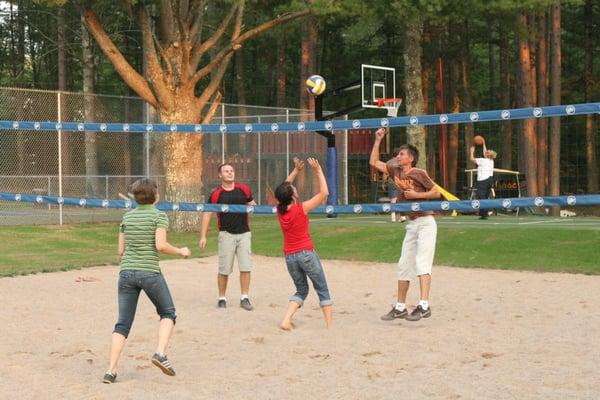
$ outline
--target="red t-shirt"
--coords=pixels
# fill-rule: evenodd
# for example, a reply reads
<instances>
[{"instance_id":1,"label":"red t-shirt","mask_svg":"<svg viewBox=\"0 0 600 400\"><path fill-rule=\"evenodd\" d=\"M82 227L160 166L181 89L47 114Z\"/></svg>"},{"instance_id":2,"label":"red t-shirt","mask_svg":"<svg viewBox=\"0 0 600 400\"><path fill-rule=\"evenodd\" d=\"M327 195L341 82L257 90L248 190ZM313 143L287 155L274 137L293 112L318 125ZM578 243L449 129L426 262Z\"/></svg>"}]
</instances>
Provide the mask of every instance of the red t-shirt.
<instances>
[{"instance_id":1,"label":"red t-shirt","mask_svg":"<svg viewBox=\"0 0 600 400\"><path fill-rule=\"evenodd\" d=\"M304 250L314 250L309 231L309 220L307 215L305 214L301 203L291 205L285 214L277 213L279 222L282 230L284 241L284 245L283 250L286 255L292 254Z\"/></svg>"}]
</instances>

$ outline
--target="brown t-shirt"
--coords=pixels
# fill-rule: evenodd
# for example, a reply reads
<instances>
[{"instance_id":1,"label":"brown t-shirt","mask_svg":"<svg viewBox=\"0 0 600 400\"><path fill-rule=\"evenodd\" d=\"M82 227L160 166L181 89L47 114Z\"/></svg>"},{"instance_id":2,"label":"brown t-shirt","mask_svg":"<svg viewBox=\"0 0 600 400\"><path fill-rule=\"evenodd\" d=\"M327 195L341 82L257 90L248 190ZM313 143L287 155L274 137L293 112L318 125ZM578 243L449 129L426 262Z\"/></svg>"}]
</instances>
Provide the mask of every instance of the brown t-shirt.
<instances>
[{"instance_id":1,"label":"brown t-shirt","mask_svg":"<svg viewBox=\"0 0 600 400\"><path fill-rule=\"evenodd\" d=\"M391 159L385 164L389 175L395 184L397 191L397 201L402 202L415 202L428 201L425 199L414 199L408 200L404 195L405 190L410 189L416 192L426 192L432 189L435 184L424 169L412 168L406 175L402 170L395 159ZM426 215L433 215L434 211L424 211L412 212L406 213L411 220Z\"/></svg>"}]
</instances>

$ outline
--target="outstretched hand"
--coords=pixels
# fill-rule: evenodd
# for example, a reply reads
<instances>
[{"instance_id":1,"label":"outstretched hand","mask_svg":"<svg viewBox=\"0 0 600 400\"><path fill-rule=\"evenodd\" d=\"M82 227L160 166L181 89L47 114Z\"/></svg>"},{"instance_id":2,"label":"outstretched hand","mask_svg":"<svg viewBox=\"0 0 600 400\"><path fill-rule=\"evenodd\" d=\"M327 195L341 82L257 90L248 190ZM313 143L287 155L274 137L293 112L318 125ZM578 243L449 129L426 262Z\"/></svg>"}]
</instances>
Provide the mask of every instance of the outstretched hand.
<instances>
[{"instance_id":1,"label":"outstretched hand","mask_svg":"<svg viewBox=\"0 0 600 400\"><path fill-rule=\"evenodd\" d=\"M387 129L385 128L379 128L376 132L376 139L381 140L384 138L387 132Z\"/></svg>"},{"instance_id":2,"label":"outstretched hand","mask_svg":"<svg viewBox=\"0 0 600 400\"><path fill-rule=\"evenodd\" d=\"M294 157L293 159L294 165L296 170L301 171L304 169L304 162L297 157Z\"/></svg>"},{"instance_id":3,"label":"outstretched hand","mask_svg":"<svg viewBox=\"0 0 600 400\"><path fill-rule=\"evenodd\" d=\"M317 173L322 171L321 167L317 159L313 158L308 158L307 161L313 170L313 171L317 172Z\"/></svg>"}]
</instances>

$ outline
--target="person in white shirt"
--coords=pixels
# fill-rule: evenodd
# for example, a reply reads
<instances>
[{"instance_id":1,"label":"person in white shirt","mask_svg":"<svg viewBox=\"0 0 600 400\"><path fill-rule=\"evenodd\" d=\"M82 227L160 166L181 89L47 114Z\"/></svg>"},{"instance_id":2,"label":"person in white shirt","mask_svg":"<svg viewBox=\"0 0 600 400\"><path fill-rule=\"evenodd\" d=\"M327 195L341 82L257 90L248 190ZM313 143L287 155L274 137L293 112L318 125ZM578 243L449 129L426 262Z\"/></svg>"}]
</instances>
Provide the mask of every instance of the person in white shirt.
<instances>
[{"instance_id":1,"label":"person in white shirt","mask_svg":"<svg viewBox=\"0 0 600 400\"><path fill-rule=\"evenodd\" d=\"M494 160L498 154L495 151L487 149L485 142L484 139L482 145L484 158L475 158L475 146L470 146L470 159L472 162L477 164L477 174L476 193L478 199L487 199L491 191L493 184L493 180ZM487 220L488 214L488 210L481 208L479 210L479 219Z\"/></svg>"}]
</instances>

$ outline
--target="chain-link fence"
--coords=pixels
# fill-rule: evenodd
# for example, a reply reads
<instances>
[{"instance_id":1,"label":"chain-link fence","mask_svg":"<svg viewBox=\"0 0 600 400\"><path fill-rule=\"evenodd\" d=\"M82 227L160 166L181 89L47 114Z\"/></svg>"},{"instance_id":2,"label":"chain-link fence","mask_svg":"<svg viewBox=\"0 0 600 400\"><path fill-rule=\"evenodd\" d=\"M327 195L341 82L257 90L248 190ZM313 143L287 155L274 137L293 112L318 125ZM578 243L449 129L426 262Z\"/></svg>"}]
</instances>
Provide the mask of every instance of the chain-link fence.
<instances>
[{"instance_id":1,"label":"chain-link fence","mask_svg":"<svg viewBox=\"0 0 600 400\"><path fill-rule=\"evenodd\" d=\"M35 130L13 130L0 131L0 192L8 192L116 199L127 196L131 183L140 177L151 177L158 182L161 193L165 192L165 170L164 161L165 133L58 132ZM274 203L273 192L276 186L283 181L289 172L294 155L317 157L325 167L327 140L311 131L298 133L204 134L202 142L202 158L201 195L203 199L220 184L217 174L218 165L224 162L232 163L236 169L236 180L249 185L257 202L261 204ZM139 98L7 88L0 88L0 120L39 121L159 123L155 111ZM338 195L340 203L346 204L350 201L371 201L373 183L369 179L368 155L370 151L371 133L367 130L335 133L338 153ZM287 108L276 108L222 104L215 115L212 123L262 123L310 120L314 117L310 111ZM0 203L0 223L59 223L58 208L6 203ZM69 209L65 206L62 216L66 222L71 222L119 218L120 212L105 210ZM299 190L307 196L313 193L313 176L308 172L299 178Z\"/></svg>"},{"instance_id":2,"label":"chain-link fence","mask_svg":"<svg viewBox=\"0 0 600 400\"><path fill-rule=\"evenodd\" d=\"M167 135L162 133L57 132L53 131L8 129L0 131L0 192L8 192L116 199L128 196L130 184L141 176L156 179L164 201L173 201L166 195L166 172L164 162ZM258 204L275 204L273 190L289 173L294 155L315 157L326 167L327 140L314 132L238 133L202 134L202 172L197 182L202 202L219 183L217 168L223 162L232 163L236 170L236 181L248 184ZM0 88L0 120L153 123L159 122L154 110L139 98L5 88ZM369 166L369 156L373 141L373 133L367 128L335 132L337 153L338 185L337 191L339 204L374 203L388 196L381 174L374 173ZM427 170L435 180L463 199L469 199L474 190L466 170L472 167L467 162L468 142L464 125L447 125L447 135L456 137L454 151L449 144L444 164L440 153L443 125L427 127ZM513 134L507 147L502 124L508 122L482 122L475 124L476 134L484 134L489 147L499 151L496 166L518 173L497 177L498 197L518 197L517 185L526 193L527 177L522 174L522 162L529 155L520 143L519 122L512 121ZM561 193L577 194L590 193L588 180L589 169L586 160L586 116L561 117ZM119 219L121 212L112 210L64 209L61 215L56 207L0 202L0 223L59 223L62 217L69 222ZM312 119L312 112L305 110L221 104L212 123L256 123L287 122ZM392 128L382 148L381 160L386 161L393 156L393 149L406 142L406 128ZM301 196L310 196L316 183L311 171L298 177L297 185ZM596 121L594 134L597 140L598 126ZM503 153L502 148L509 148L509 154ZM600 140L595 143L597 153Z\"/></svg>"}]
</instances>

